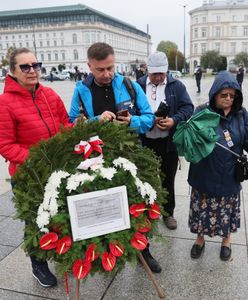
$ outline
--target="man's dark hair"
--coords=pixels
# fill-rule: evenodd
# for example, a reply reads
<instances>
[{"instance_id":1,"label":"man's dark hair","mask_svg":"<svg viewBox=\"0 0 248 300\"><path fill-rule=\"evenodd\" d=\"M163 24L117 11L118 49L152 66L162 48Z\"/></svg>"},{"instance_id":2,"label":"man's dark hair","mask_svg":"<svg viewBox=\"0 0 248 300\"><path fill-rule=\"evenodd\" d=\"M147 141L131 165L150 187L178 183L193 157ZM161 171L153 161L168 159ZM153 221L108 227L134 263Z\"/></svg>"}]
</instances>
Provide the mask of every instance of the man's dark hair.
<instances>
[{"instance_id":1,"label":"man's dark hair","mask_svg":"<svg viewBox=\"0 0 248 300\"><path fill-rule=\"evenodd\" d=\"M15 49L11 52L9 60L10 70L12 72L16 71L15 70L16 62L16 56L17 56L24 53L33 53L30 49L26 48L18 48L16 49Z\"/></svg>"},{"instance_id":2,"label":"man's dark hair","mask_svg":"<svg viewBox=\"0 0 248 300\"><path fill-rule=\"evenodd\" d=\"M87 52L88 61L89 60L93 59L98 60L102 60L106 59L109 55L114 55L114 49L109 44L98 42L99 43L94 43L94 44L90 46Z\"/></svg>"}]
</instances>

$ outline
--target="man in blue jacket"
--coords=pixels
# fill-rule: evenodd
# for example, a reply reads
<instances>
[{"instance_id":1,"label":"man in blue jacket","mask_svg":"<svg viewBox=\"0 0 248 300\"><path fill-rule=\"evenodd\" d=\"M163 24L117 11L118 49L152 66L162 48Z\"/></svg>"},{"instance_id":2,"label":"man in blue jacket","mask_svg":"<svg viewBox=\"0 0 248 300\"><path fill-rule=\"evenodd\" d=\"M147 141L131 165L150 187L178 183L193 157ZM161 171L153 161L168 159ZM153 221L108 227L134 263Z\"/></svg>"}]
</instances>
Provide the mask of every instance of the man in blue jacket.
<instances>
[{"instance_id":1,"label":"man in blue jacket","mask_svg":"<svg viewBox=\"0 0 248 300\"><path fill-rule=\"evenodd\" d=\"M91 73L86 80L77 82L74 93L69 114L72 123L79 115L82 108L85 118L92 120L98 120L101 122L112 121L114 120L135 129L140 134L144 134L154 125L154 115L149 104L146 96L139 84L132 82L133 87L135 91L135 106L124 83L124 76L118 74L114 72L114 65L115 61L113 48L109 45L105 43L95 43L89 48L87 53L88 57L88 65L91 71ZM161 272L161 268L157 261L151 255L148 247L141 253L152 271L157 273ZM122 115L118 115L118 112L122 112L125 111Z\"/></svg>"},{"instance_id":2,"label":"man in blue jacket","mask_svg":"<svg viewBox=\"0 0 248 300\"><path fill-rule=\"evenodd\" d=\"M153 125L154 119L154 115L152 112L146 96L140 86L136 83L132 82L136 95L135 108L132 102L130 96L124 83L124 76L118 74L114 72L114 65L115 61L113 48L109 45L104 43L94 43L88 50L88 65L91 71L91 73L86 80L77 82L72 100L69 115L72 122L79 116L81 108L83 109L83 113L87 118L92 120L97 119L100 121L111 121L116 120L121 123L128 125L132 128L136 129L138 133L143 134L147 132ZM117 113L124 110L129 110L123 115L117 117ZM139 113L135 114L137 110Z\"/></svg>"},{"instance_id":3,"label":"man in blue jacket","mask_svg":"<svg viewBox=\"0 0 248 300\"><path fill-rule=\"evenodd\" d=\"M157 116L155 120L155 125L153 129L145 134L142 138L143 145L153 149L156 154L161 157L162 161L161 166L161 170L165 177L163 181L163 186L168 192L168 197L167 202L164 207L168 216L164 218L165 225L172 230L177 228L177 222L174 217L175 201L174 183L178 162L178 156L175 145L173 144L172 139L177 124L182 121L186 121L193 113L194 107L183 83L178 80L173 79L171 75L167 75L168 67L168 61L166 55L162 52L157 52L150 55L148 59L148 75L144 76L137 81L140 84L147 96L152 109Z\"/></svg>"}]
</instances>

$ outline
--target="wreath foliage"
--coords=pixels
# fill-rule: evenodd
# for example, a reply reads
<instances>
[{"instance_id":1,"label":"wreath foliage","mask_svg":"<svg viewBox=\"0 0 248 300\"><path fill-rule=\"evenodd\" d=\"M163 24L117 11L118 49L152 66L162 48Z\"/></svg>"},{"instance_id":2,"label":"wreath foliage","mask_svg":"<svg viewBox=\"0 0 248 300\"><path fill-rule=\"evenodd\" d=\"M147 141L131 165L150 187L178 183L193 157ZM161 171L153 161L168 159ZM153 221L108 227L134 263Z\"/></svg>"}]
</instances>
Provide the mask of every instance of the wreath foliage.
<instances>
[{"instance_id":1,"label":"wreath foliage","mask_svg":"<svg viewBox=\"0 0 248 300\"><path fill-rule=\"evenodd\" d=\"M150 232L143 233L146 237L159 236L157 227L158 219L150 219L148 210L135 217L130 215L131 228L121 231L72 243L67 252L60 254L53 249L47 250L41 249L40 242L43 234L37 224L37 212L44 198L45 188L51 174L56 171L63 171L73 174L80 172L91 175L95 170L79 171L75 168L84 160L83 155L74 154L74 147L81 140L86 141L97 134L104 143L103 149L104 167L113 168L113 161L119 157L124 157L137 166L137 176L141 181L149 183L157 193L156 203L160 206L162 214L162 204L166 195L162 188L159 173L159 162L152 151L146 148L142 148L137 136L126 127L118 124L93 122L87 124L82 122L73 128L66 129L62 128L61 132L49 140L41 142L30 150L30 156L23 165L19 167L14 179L16 183L14 190L14 200L18 218L25 221L25 228L23 248L28 255L34 255L41 260L54 260L60 274L77 268L75 262L80 259L84 260L88 248L93 245L98 258L91 262L89 273L104 272L103 263L103 254L109 253L110 244L118 243L123 248L123 255L116 258L114 270L123 268L126 261L135 262L137 258L138 250L133 247L130 242L134 235L140 227L147 225L147 218L151 224ZM67 178L62 179L58 189L58 213L50 218L48 226L50 232L57 231L59 239L72 235L67 203L67 196L100 190L126 185L128 197L129 206L142 203L148 202L147 197L142 197L138 191L133 175L124 168L117 168L117 172L110 181L96 173L94 181L86 181L70 192L67 188ZM92 152L91 157L97 156L99 153Z\"/></svg>"}]
</instances>

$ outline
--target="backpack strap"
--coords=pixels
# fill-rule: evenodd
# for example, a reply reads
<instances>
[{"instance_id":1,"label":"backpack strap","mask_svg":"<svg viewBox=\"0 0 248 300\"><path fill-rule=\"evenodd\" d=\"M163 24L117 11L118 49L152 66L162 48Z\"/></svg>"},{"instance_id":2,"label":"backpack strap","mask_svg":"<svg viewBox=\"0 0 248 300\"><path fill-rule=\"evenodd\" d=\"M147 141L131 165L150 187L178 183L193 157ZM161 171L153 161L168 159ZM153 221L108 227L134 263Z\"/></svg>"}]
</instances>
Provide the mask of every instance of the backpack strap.
<instances>
[{"instance_id":1,"label":"backpack strap","mask_svg":"<svg viewBox=\"0 0 248 300\"><path fill-rule=\"evenodd\" d=\"M124 76L124 80L123 81L126 88L131 98L131 103L133 106L133 112L134 110L135 115L139 115L139 113L138 109L136 105L136 92L131 80L129 77Z\"/></svg>"}]
</instances>

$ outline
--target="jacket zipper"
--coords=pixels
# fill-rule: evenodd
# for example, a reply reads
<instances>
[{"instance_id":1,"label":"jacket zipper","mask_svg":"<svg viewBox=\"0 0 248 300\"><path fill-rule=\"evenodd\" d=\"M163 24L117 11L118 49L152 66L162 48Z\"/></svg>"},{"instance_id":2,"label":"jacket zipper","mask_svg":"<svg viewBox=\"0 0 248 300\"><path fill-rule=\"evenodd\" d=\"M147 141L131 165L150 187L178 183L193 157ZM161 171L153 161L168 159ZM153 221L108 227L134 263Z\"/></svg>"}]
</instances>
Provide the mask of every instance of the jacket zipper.
<instances>
[{"instance_id":1,"label":"jacket zipper","mask_svg":"<svg viewBox=\"0 0 248 300\"><path fill-rule=\"evenodd\" d=\"M33 102L37 110L40 117L47 129L50 137L52 137L52 135L49 127L45 120L43 118L39 108L35 101L35 97L36 96L32 95Z\"/></svg>"}]
</instances>

